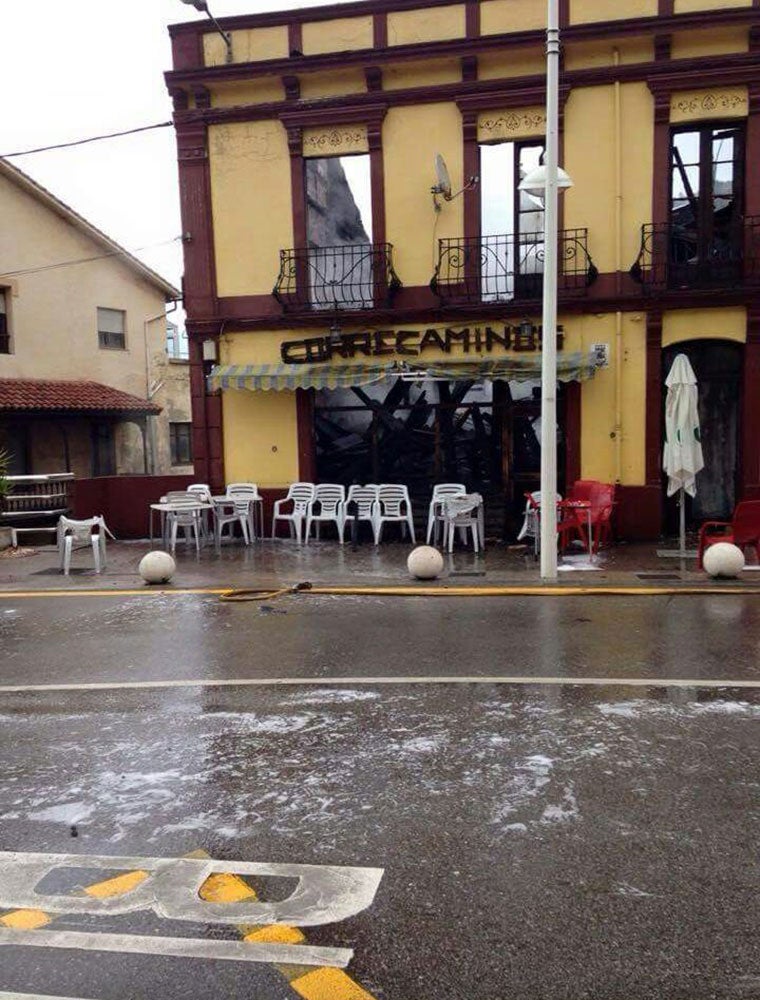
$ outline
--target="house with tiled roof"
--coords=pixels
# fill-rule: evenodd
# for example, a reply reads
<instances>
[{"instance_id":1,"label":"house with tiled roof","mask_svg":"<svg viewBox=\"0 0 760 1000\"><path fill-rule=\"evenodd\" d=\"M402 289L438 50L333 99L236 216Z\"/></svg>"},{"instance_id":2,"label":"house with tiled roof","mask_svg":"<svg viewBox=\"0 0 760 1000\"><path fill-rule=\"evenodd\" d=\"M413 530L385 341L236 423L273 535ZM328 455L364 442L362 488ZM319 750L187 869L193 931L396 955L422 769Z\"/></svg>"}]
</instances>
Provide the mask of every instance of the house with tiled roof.
<instances>
[{"instance_id":1,"label":"house with tiled roof","mask_svg":"<svg viewBox=\"0 0 760 1000\"><path fill-rule=\"evenodd\" d=\"M167 307L180 298L180 291L12 164L0 158L0 448L10 452L12 475L73 472L77 478L126 474L192 473L190 453L190 399L188 363L174 351L167 353Z\"/></svg>"}]
</instances>

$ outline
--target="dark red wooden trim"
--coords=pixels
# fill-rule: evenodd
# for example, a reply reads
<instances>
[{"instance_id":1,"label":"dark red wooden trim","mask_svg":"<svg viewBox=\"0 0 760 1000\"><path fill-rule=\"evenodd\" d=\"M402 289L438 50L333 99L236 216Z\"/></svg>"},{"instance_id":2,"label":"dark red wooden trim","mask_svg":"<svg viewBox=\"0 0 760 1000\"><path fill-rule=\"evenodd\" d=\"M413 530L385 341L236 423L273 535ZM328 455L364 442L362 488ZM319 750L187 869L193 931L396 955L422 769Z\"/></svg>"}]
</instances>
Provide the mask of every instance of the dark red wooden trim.
<instances>
[{"instance_id":1,"label":"dark red wooden trim","mask_svg":"<svg viewBox=\"0 0 760 1000\"><path fill-rule=\"evenodd\" d=\"M749 113L746 126L745 171L745 207L747 215L753 215L760 214L760 171L758 167L760 160L760 84L749 87Z\"/></svg>"},{"instance_id":2,"label":"dark red wooden trim","mask_svg":"<svg viewBox=\"0 0 760 1000\"><path fill-rule=\"evenodd\" d=\"M743 375L741 428L740 481L742 498L747 498L748 493L755 495L760 488L760 393L757 389L760 385L760 310L753 308L748 311Z\"/></svg>"},{"instance_id":3,"label":"dark red wooden trim","mask_svg":"<svg viewBox=\"0 0 760 1000\"><path fill-rule=\"evenodd\" d=\"M559 24L562 31L563 35L570 25L570 0L559 0Z\"/></svg>"},{"instance_id":4,"label":"dark red wooden trim","mask_svg":"<svg viewBox=\"0 0 760 1000\"><path fill-rule=\"evenodd\" d=\"M617 538L630 542L639 541L654 541L660 536L662 528L662 492L660 483L640 486L618 485L616 489L615 530Z\"/></svg>"},{"instance_id":5,"label":"dark red wooden trim","mask_svg":"<svg viewBox=\"0 0 760 1000\"><path fill-rule=\"evenodd\" d=\"M299 477L302 481L314 482L316 475L316 450L314 428L314 390L296 389L296 395Z\"/></svg>"},{"instance_id":6,"label":"dark red wooden trim","mask_svg":"<svg viewBox=\"0 0 760 1000\"><path fill-rule=\"evenodd\" d=\"M301 21L290 21L288 24L288 49L290 57L299 57L303 55L302 26Z\"/></svg>"},{"instance_id":7,"label":"dark red wooden trim","mask_svg":"<svg viewBox=\"0 0 760 1000\"><path fill-rule=\"evenodd\" d=\"M670 161L670 95L657 93L655 97L654 153L653 174L652 206L651 221L656 224L665 224L668 220L669 205Z\"/></svg>"},{"instance_id":8,"label":"dark red wooden trim","mask_svg":"<svg viewBox=\"0 0 760 1000\"><path fill-rule=\"evenodd\" d=\"M645 464L647 484L660 486L661 479L662 428L662 312L650 311L647 316L646 335L646 387L645 420Z\"/></svg>"},{"instance_id":9,"label":"dark red wooden trim","mask_svg":"<svg viewBox=\"0 0 760 1000\"><path fill-rule=\"evenodd\" d=\"M480 34L480 7L479 0L466 0L465 17L465 27L466 37L469 39L477 38Z\"/></svg>"},{"instance_id":10,"label":"dark red wooden trim","mask_svg":"<svg viewBox=\"0 0 760 1000\"><path fill-rule=\"evenodd\" d=\"M463 126L462 130L463 142L463 179L466 184L471 177L480 177L480 160L477 124L477 113L473 111L467 111L462 114ZM481 232L480 183L474 187L465 190L463 196L464 238L478 238Z\"/></svg>"},{"instance_id":11,"label":"dark red wooden trim","mask_svg":"<svg viewBox=\"0 0 760 1000\"><path fill-rule=\"evenodd\" d=\"M213 227L206 127L202 122L176 127L184 262L183 297L185 310L190 318L207 317L217 312L215 293L216 284Z\"/></svg>"},{"instance_id":12,"label":"dark red wooden trim","mask_svg":"<svg viewBox=\"0 0 760 1000\"><path fill-rule=\"evenodd\" d=\"M570 382L565 385L564 391L565 395L565 469L566 489L581 477L581 394L582 388L580 382Z\"/></svg>"},{"instance_id":13,"label":"dark red wooden trim","mask_svg":"<svg viewBox=\"0 0 760 1000\"><path fill-rule=\"evenodd\" d=\"M364 70L365 79L368 93L376 93L383 90L383 77L382 68L375 66L367 66Z\"/></svg>"},{"instance_id":14,"label":"dark red wooden trim","mask_svg":"<svg viewBox=\"0 0 760 1000\"><path fill-rule=\"evenodd\" d=\"M673 16L674 12L674 0L658 0L658 16L663 17Z\"/></svg>"},{"instance_id":15,"label":"dark red wooden trim","mask_svg":"<svg viewBox=\"0 0 760 1000\"><path fill-rule=\"evenodd\" d=\"M200 61L197 68L178 67L164 75L168 86L181 86L198 81L248 79L253 77L312 72L343 68L371 60L378 62L392 62L462 56L495 50L513 50L524 47L534 48L544 42L545 32L541 30L526 31L459 39L338 52L255 62L224 64L205 68ZM650 35L705 28L705 13L695 12L660 18L639 18L610 22L596 22L570 26L563 31L564 42L602 40L633 35ZM711 25L716 28L759 23L757 9L751 8L736 9L710 12ZM314 8L314 14L325 8ZM621 72L628 67L617 67ZM346 17L345 11L339 16Z\"/></svg>"},{"instance_id":16,"label":"dark red wooden trim","mask_svg":"<svg viewBox=\"0 0 760 1000\"><path fill-rule=\"evenodd\" d=\"M731 56L634 64L570 71L563 74L563 92L569 93L571 88L604 85L618 80L623 83L646 81L669 115L669 97L672 91L715 86L732 86L756 83L758 73L756 53L743 53ZM541 75L510 79L482 80L383 92L383 101L390 107L453 100L463 107L489 109L538 103L544 100L545 82ZM211 124L281 118L293 110L293 103L283 101L177 113L174 118L178 124L192 123L198 120ZM367 108L377 104L377 93L347 95L299 104L299 113L305 117L312 113L324 121L328 116L341 115L347 120L360 121Z\"/></svg>"},{"instance_id":17,"label":"dark red wooden trim","mask_svg":"<svg viewBox=\"0 0 760 1000\"><path fill-rule=\"evenodd\" d=\"M208 364L203 361L202 350L202 341L205 337L189 333L189 339L191 412L192 420L193 461L196 479L210 484L215 491L224 488L224 475L221 395L208 393L206 379Z\"/></svg>"},{"instance_id":18,"label":"dark red wooden trim","mask_svg":"<svg viewBox=\"0 0 760 1000\"><path fill-rule=\"evenodd\" d=\"M294 75L284 75L281 80L285 94L286 102L293 102L300 100L300 79Z\"/></svg>"},{"instance_id":19,"label":"dark red wooden trim","mask_svg":"<svg viewBox=\"0 0 760 1000\"><path fill-rule=\"evenodd\" d=\"M478 61L477 56L471 55L462 57L460 61L461 67L462 82L475 82L478 78Z\"/></svg>"},{"instance_id":20,"label":"dark red wooden trim","mask_svg":"<svg viewBox=\"0 0 760 1000\"><path fill-rule=\"evenodd\" d=\"M203 53L203 34L199 32L172 35L171 41L172 47L172 65L176 71L191 70L203 65L204 60Z\"/></svg>"},{"instance_id":21,"label":"dark red wooden trim","mask_svg":"<svg viewBox=\"0 0 760 1000\"><path fill-rule=\"evenodd\" d=\"M306 106L295 109L289 107L283 108L279 116L286 130L360 123L379 128L387 112L387 105L385 101L386 92L382 93L383 104L378 103L378 95L373 93L371 102L358 105L348 105L338 108L325 108L322 102L314 106Z\"/></svg>"},{"instance_id":22,"label":"dark red wooden trim","mask_svg":"<svg viewBox=\"0 0 760 1000\"><path fill-rule=\"evenodd\" d=\"M385 13L375 13L373 16L373 46L377 49L383 49L387 47L387 18Z\"/></svg>"},{"instance_id":23,"label":"dark red wooden trim","mask_svg":"<svg viewBox=\"0 0 760 1000\"><path fill-rule=\"evenodd\" d=\"M654 38L654 53L656 62L670 61L672 52L672 35L668 34L657 34Z\"/></svg>"},{"instance_id":24,"label":"dark red wooden trim","mask_svg":"<svg viewBox=\"0 0 760 1000\"><path fill-rule=\"evenodd\" d=\"M386 222L385 199L384 164L382 141L382 122L377 120L368 125L367 131L370 159L371 200L372 222L372 243L386 243Z\"/></svg>"},{"instance_id":25,"label":"dark red wooden trim","mask_svg":"<svg viewBox=\"0 0 760 1000\"><path fill-rule=\"evenodd\" d=\"M303 150L303 133L302 128L290 125L287 129L287 135L290 160L291 182L291 194L294 246L299 247L304 247L308 245L306 190ZM298 259L296 266L296 282L298 289L305 292L308 286L308 275L305 259Z\"/></svg>"}]
</instances>

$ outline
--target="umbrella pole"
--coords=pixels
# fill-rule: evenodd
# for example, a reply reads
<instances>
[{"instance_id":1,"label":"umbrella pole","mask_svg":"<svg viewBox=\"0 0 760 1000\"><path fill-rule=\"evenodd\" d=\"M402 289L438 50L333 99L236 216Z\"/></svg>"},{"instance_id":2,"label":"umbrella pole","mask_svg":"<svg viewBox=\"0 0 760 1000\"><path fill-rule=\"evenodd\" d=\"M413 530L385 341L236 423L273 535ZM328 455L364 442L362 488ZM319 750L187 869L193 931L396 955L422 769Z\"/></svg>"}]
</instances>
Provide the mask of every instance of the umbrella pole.
<instances>
[{"instance_id":1,"label":"umbrella pole","mask_svg":"<svg viewBox=\"0 0 760 1000\"><path fill-rule=\"evenodd\" d=\"M680 490L680 511L679 515L680 523L680 552L682 557L686 558L686 540L685 517L685 491L683 487Z\"/></svg>"}]
</instances>

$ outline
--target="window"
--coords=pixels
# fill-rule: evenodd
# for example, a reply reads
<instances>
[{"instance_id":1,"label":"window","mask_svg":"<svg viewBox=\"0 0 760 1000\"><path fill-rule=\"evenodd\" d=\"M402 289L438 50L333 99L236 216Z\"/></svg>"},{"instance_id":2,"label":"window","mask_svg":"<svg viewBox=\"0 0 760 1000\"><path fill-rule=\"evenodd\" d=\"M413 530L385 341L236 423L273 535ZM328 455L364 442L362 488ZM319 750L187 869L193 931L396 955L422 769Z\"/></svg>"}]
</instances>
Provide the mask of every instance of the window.
<instances>
[{"instance_id":1,"label":"window","mask_svg":"<svg viewBox=\"0 0 760 1000\"><path fill-rule=\"evenodd\" d=\"M125 326L126 313L122 310L98 307L97 311L98 331L98 340L100 349L113 349L122 350L126 349Z\"/></svg>"},{"instance_id":2,"label":"window","mask_svg":"<svg viewBox=\"0 0 760 1000\"><path fill-rule=\"evenodd\" d=\"M192 427L192 423L177 423L169 424L170 434L171 465L188 465L192 463L191 433Z\"/></svg>"},{"instance_id":3,"label":"window","mask_svg":"<svg viewBox=\"0 0 760 1000\"><path fill-rule=\"evenodd\" d=\"M305 159L305 171L310 302L314 308L361 308L373 305L373 275L370 158L368 154Z\"/></svg>"},{"instance_id":4,"label":"window","mask_svg":"<svg viewBox=\"0 0 760 1000\"><path fill-rule=\"evenodd\" d=\"M6 354L10 353L10 337L8 325L7 308L7 290L0 287L0 353Z\"/></svg>"},{"instance_id":5,"label":"window","mask_svg":"<svg viewBox=\"0 0 760 1000\"><path fill-rule=\"evenodd\" d=\"M540 294L543 269L543 239L544 225L542 201L534 195L519 191L519 182L531 171L543 162L545 148L543 140L480 145L481 247L481 283L483 300L497 300L515 296L530 297Z\"/></svg>"},{"instance_id":6,"label":"window","mask_svg":"<svg viewBox=\"0 0 760 1000\"><path fill-rule=\"evenodd\" d=\"M185 361L189 359L189 347L188 338L186 330L179 328L176 324L169 322L167 325L167 351L168 357L172 360L178 360Z\"/></svg>"},{"instance_id":7,"label":"window","mask_svg":"<svg viewBox=\"0 0 760 1000\"><path fill-rule=\"evenodd\" d=\"M671 147L670 212L668 242L671 285L698 285L730 283L738 274L743 251L742 215L744 206L744 133L742 124L711 125L673 130Z\"/></svg>"}]
</instances>

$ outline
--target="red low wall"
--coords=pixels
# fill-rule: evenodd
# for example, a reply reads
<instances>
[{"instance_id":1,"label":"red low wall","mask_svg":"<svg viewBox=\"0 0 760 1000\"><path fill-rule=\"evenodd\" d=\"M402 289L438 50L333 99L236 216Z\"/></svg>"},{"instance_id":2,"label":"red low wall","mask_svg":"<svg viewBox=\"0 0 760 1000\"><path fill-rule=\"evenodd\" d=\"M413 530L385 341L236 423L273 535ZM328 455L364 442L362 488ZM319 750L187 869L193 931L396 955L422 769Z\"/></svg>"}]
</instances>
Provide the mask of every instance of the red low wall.
<instances>
[{"instance_id":1,"label":"red low wall","mask_svg":"<svg viewBox=\"0 0 760 1000\"><path fill-rule=\"evenodd\" d=\"M99 514L103 515L109 528L118 539L148 538L149 525L149 505L171 490L183 490L196 479L193 475L159 476L123 475L85 479L77 479L74 484L73 517L84 518Z\"/></svg>"}]
</instances>

